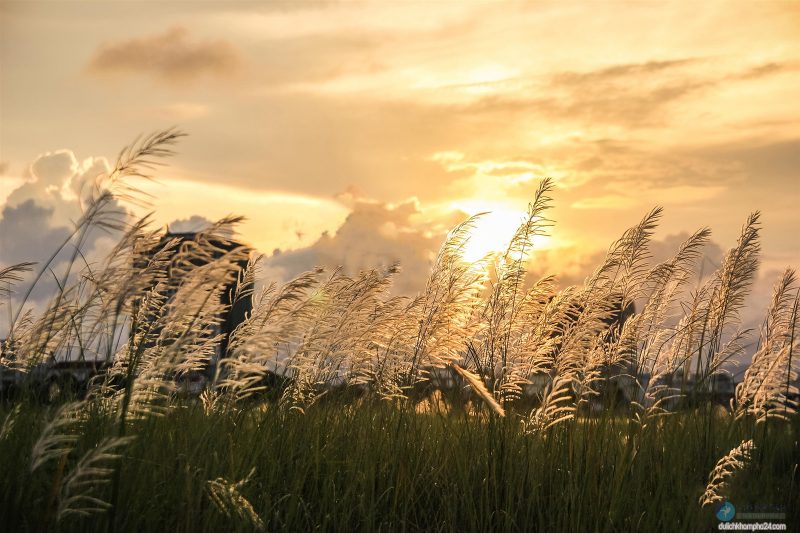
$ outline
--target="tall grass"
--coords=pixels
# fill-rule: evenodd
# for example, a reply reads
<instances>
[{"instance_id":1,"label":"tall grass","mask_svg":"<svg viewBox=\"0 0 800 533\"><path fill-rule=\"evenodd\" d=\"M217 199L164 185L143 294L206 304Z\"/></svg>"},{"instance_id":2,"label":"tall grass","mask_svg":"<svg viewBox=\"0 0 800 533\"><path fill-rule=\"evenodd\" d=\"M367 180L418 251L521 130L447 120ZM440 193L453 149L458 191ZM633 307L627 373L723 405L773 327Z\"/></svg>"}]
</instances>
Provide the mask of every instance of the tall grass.
<instances>
[{"instance_id":1,"label":"tall grass","mask_svg":"<svg viewBox=\"0 0 800 533\"><path fill-rule=\"evenodd\" d=\"M545 438L533 438L514 416L498 419L466 415L418 414L377 400L363 405L335 401L319 403L303 415L274 407L207 413L195 402L181 403L167 416L137 421L129 432L137 437L124 448L124 459L105 462L120 470L119 502L114 518L117 531L249 531L262 522L266 530L532 531L706 531L717 525L712 506L700 506L717 459L751 438L751 426L721 417L710 442L701 440L706 421L702 411L682 412L643 428L621 416L581 417L550 429ZM92 412L70 456L51 461L31 473L24 460L53 411L27 404L20 415L27 421L0 443L2 522L5 531L77 530L100 531L108 529L109 512L86 516L61 512L64 490L52 492L84 457L98 449L115 428L116 420L103 413ZM742 509L749 505L782 506L790 526L798 523L797 443L800 427L796 422L758 438L749 460L710 489ZM111 492L107 485L93 485L93 495L107 501Z\"/></svg>"},{"instance_id":2,"label":"tall grass","mask_svg":"<svg viewBox=\"0 0 800 533\"><path fill-rule=\"evenodd\" d=\"M649 247L662 213L656 208L623 234L583 285L558 289L554 276L531 281L526 270L537 237L548 233L552 183L544 179L508 248L472 264L463 258L475 217L452 229L442 245L423 290L414 297L395 296L389 291L398 266L350 275L316 269L280 286L270 282L253 295L259 262L246 247L228 245L239 217L224 218L186 243L164 239L148 216L131 221L118 201L146 202L129 180L152 177L152 171L182 133L168 130L148 137L121 152L114 170L94 183L71 236L36 272L19 300L11 293L35 265L26 263L0 270L1 304L14 307L0 371L29 373L29 392L36 388L35 369L58 354L110 361L110 368L91 382L86 395L60 406L44 407L25 391L15 405L4 404L0 444L3 523L12 530L269 529L531 530L701 530L713 522L710 504L725 499L782 505L797 523L797 360L800 293L794 271L788 268L777 284L752 362L728 410L712 404L717 378L743 350L750 332L740 329L740 314L759 262L759 214L751 214L718 271L694 287L695 267L711 231L700 228L666 262L652 265ZM253 310L231 335L218 361L219 323L231 300L252 299ZM102 265L86 264L81 251L89 231L114 231L119 242ZM42 312L34 314L25 303L46 274L55 277L59 290ZM215 371L199 398L188 397L178 384L209 367ZM431 393L441 375L449 375L457 387ZM66 251L68 264L54 273L54 261ZM531 382L546 383L530 400ZM635 307L639 311L624 322L618 318ZM236 283L231 299L221 292Z\"/></svg>"}]
</instances>

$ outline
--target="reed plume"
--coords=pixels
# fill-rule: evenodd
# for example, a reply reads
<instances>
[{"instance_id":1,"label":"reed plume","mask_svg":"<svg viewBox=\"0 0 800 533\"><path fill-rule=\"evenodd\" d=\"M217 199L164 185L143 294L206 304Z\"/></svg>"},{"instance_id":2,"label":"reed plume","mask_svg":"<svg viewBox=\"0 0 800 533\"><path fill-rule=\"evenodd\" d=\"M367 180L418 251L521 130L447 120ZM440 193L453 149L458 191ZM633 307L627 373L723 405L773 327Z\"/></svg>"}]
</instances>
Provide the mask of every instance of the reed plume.
<instances>
[{"instance_id":1,"label":"reed plume","mask_svg":"<svg viewBox=\"0 0 800 533\"><path fill-rule=\"evenodd\" d=\"M502 406L497 401L492 394L487 388L479 376L474 373L464 369L459 366L454 364L452 367L467 383L472 389L487 405L494 412L501 417L505 417L505 412Z\"/></svg>"},{"instance_id":2,"label":"reed plume","mask_svg":"<svg viewBox=\"0 0 800 533\"><path fill-rule=\"evenodd\" d=\"M59 407L43 428L31 451L30 468L31 473L52 459L66 456L73 450L80 434L82 425L86 419L85 403L81 402L70 402Z\"/></svg>"},{"instance_id":3,"label":"reed plume","mask_svg":"<svg viewBox=\"0 0 800 533\"><path fill-rule=\"evenodd\" d=\"M799 325L800 295L795 270L787 268L775 286L767 317L762 328L759 346L752 358L752 362L745 372L743 381L736 388L736 411L739 416L745 413L751 413L759 420L770 418L784 418L798 411L798 404L790 398L799 391L792 384L797 378L797 360L793 357L800 347L800 340L796 334Z\"/></svg>"},{"instance_id":4,"label":"reed plume","mask_svg":"<svg viewBox=\"0 0 800 533\"><path fill-rule=\"evenodd\" d=\"M265 530L265 525L249 501L241 494L241 490L251 479L255 473L255 468L243 480L233 483L221 477L207 481L207 492L216 509L230 519L234 520L250 529L261 531Z\"/></svg>"},{"instance_id":5,"label":"reed plume","mask_svg":"<svg viewBox=\"0 0 800 533\"><path fill-rule=\"evenodd\" d=\"M741 470L747 466L750 460L755 447L752 439L744 441L733 449L719 460L709 476L709 481L703 494L700 498L700 504L704 506L724 500L723 492L728 488L737 471Z\"/></svg>"},{"instance_id":6,"label":"reed plume","mask_svg":"<svg viewBox=\"0 0 800 533\"><path fill-rule=\"evenodd\" d=\"M546 278L526 293L523 288L527 272L527 264L532 253L535 239L546 235L551 222L543 216L550 209L552 200L549 195L553 188L551 179L543 179L539 185L527 213L504 252L495 256L492 264L495 279L489 282L489 292L481 308L478 320L478 329L470 343L470 355L478 374L488 383L490 390L498 394L504 402L520 395L531 369L536 366L535 357L538 352L530 350L529 321L535 313L540 310L553 288L552 278Z\"/></svg>"},{"instance_id":7,"label":"reed plume","mask_svg":"<svg viewBox=\"0 0 800 533\"><path fill-rule=\"evenodd\" d=\"M7 439L12 432L19 418L19 414L21 410L21 404L17 404L6 416L3 421L2 425L0 425L0 441Z\"/></svg>"},{"instance_id":8,"label":"reed plume","mask_svg":"<svg viewBox=\"0 0 800 533\"><path fill-rule=\"evenodd\" d=\"M754 212L748 218L742 230L736 246L726 254L719 269L701 292L708 297L705 309L703 324L698 344L699 356L696 361L696 373L699 382L705 386L711 376L717 373L732 356L740 353L741 339L750 332L737 330L740 322L740 312L759 266L760 244L759 238L760 226L760 212ZM726 332L732 327L737 329L732 334L730 339L726 340Z\"/></svg>"},{"instance_id":9,"label":"reed plume","mask_svg":"<svg viewBox=\"0 0 800 533\"><path fill-rule=\"evenodd\" d=\"M109 437L104 439L95 447L86 452L64 479L61 488L56 520L60 521L69 516L75 515L85 517L108 510L111 504L102 498L99 493L101 488L110 482L110 476L115 471L111 465L122 457L118 450L133 441L133 437Z\"/></svg>"}]
</instances>

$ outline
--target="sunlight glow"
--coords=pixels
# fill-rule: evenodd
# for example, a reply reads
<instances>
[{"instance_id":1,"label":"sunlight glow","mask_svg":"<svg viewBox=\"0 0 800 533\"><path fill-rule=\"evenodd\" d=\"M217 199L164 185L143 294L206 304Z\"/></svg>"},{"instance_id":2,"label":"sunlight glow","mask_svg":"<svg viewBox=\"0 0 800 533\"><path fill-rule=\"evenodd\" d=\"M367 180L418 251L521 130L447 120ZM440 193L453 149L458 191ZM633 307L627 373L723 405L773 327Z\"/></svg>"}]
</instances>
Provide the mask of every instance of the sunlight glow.
<instances>
[{"instance_id":1,"label":"sunlight glow","mask_svg":"<svg viewBox=\"0 0 800 533\"><path fill-rule=\"evenodd\" d=\"M508 211L488 212L478 220L464 251L463 256L464 260L471 263L480 260L488 254L505 250L513 237L516 230L523 219L522 214Z\"/></svg>"},{"instance_id":2,"label":"sunlight glow","mask_svg":"<svg viewBox=\"0 0 800 533\"><path fill-rule=\"evenodd\" d=\"M490 254L504 252L507 248L517 229L526 218L526 211L507 207L500 204L491 204L478 201L467 201L456 204L457 208L471 215L483 213L477 220L469 241L463 253L463 259L467 262L476 262ZM534 238L534 247L540 249L549 247L549 237L542 236Z\"/></svg>"},{"instance_id":3,"label":"sunlight glow","mask_svg":"<svg viewBox=\"0 0 800 533\"><path fill-rule=\"evenodd\" d=\"M142 183L141 188L154 197L152 209L157 213L156 222L166 224L178 219L186 219L198 213L208 220L216 220L230 214L233 205L237 214L245 215L246 219L238 228L245 242L264 252L268 253L277 248L287 250L311 246L324 231L331 231L343 223L349 210L337 202L326 198L280 191L258 190L217 183L187 179L164 179L157 183ZM131 208L143 214L147 209ZM164 194L165 189L171 193Z\"/></svg>"}]
</instances>

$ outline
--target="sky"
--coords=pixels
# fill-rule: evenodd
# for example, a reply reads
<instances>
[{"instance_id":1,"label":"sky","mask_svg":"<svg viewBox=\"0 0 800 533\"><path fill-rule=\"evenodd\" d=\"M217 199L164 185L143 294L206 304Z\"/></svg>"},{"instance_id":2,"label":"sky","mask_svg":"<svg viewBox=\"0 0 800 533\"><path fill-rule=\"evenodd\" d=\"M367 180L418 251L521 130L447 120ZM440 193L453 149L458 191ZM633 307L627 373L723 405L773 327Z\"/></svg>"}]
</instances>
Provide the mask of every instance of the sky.
<instances>
[{"instance_id":1,"label":"sky","mask_svg":"<svg viewBox=\"0 0 800 533\"><path fill-rule=\"evenodd\" d=\"M446 1L134 2L2 1L0 9L0 264L40 258L76 216L81 183L107 168L121 148L142 134L174 126L188 133L154 184L140 184L154 199L155 221L185 230L229 214L245 215L239 238L266 254L265 276L285 280L318 264L355 270L401 261L398 292L417 291L446 230L473 213L492 211L479 226L474 255L506 241L543 177L555 180L552 237L540 243L532 268L577 283L614 239L657 204L666 208L655 248L667 256L686 234L706 225L712 229L711 262L733 244L750 211L763 211L763 275L789 265L800 266L800 128L800 2L464 2ZM99 255L109 239L100 236L89 243Z\"/></svg>"}]
</instances>

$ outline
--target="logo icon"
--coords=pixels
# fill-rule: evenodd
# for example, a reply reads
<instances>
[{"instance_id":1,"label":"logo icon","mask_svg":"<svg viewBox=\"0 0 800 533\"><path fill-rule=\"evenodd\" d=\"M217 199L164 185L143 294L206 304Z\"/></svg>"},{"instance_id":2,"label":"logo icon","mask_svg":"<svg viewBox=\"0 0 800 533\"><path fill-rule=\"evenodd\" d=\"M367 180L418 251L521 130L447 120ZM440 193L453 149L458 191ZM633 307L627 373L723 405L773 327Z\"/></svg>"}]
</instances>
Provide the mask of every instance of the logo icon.
<instances>
[{"instance_id":1,"label":"logo icon","mask_svg":"<svg viewBox=\"0 0 800 533\"><path fill-rule=\"evenodd\" d=\"M722 504L716 509L716 517L722 522L728 522L734 518L735 514L735 508L733 504L727 501Z\"/></svg>"}]
</instances>

